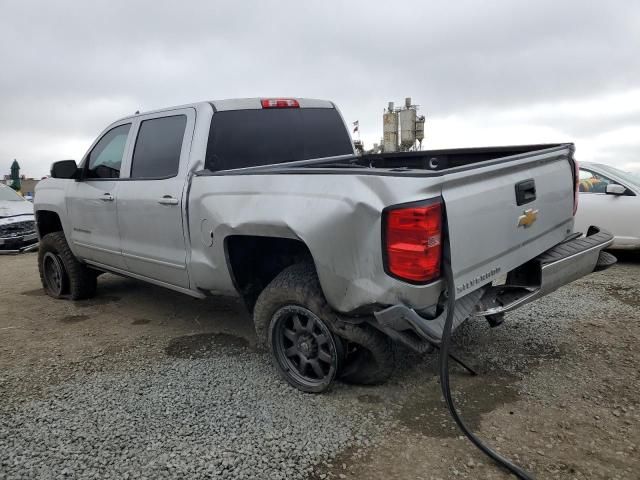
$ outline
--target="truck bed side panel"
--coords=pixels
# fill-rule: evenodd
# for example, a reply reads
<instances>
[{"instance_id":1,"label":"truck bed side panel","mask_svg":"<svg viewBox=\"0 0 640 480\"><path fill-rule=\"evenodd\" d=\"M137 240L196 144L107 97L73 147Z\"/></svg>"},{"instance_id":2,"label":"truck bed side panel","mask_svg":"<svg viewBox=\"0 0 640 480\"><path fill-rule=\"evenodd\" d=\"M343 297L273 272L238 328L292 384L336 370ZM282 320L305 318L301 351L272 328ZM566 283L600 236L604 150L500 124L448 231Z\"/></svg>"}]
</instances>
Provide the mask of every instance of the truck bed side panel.
<instances>
[{"instance_id":1,"label":"truck bed side panel","mask_svg":"<svg viewBox=\"0 0 640 480\"><path fill-rule=\"evenodd\" d=\"M232 294L236 291L227 269L224 242L229 235L251 235L297 239L305 243L312 255L327 300L338 311L349 312L366 305L403 303L419 308L425 308L436 303L441 290L440 280L427 285L412 285L390 277L384 272L381 248L381 212L388 205L437 197L440 193L439 180L419 178L381 177L366 175L325 175L266 174L260 175L216 176L194 177L191 188L189 221L191 234L192 254L190 270L193 283L200 288L220 293ZM213 231L213 244L209 246L209 231Z\"/></svg>"},{"instance_id":2,"label":"truck bed side panel","mask_svg":"<svg viewBox=\"0 0 640 480\"><path fill-rule=\"evenodd\" d=\"M189 226L192 249L190 269L192 286L214 292L231 294L236 293L228 267L224 246L225 238L232 235L251 235L297 239L305 243L312 255L327 300L337 311L350 312L366 305L386 305L403 304L419 310L435 305L441 292L442 282L438 280L426 285L413 285L385 274L382 256L382 210L389 206L443 197L448 218L456 283L459 287L469 282L474 284L461 289L460 296L488 283L499 273L505 273L563 240L572 227L573 192L571 166L567 160L571 149L567 147L541 153L532 153L504 162L436 176L376 175L369 172L298 173L264 172L252 174L197 176L193 178L190 197ZM514 184L525 179L535 179L538 200L521 207L516 205ZM539 219L527 228L517 226L519 216L528 208L539 209ZM486 274L497 268L495 275ZM214 240L210 246L211 230Z\"/></svg>"}]
</instances>

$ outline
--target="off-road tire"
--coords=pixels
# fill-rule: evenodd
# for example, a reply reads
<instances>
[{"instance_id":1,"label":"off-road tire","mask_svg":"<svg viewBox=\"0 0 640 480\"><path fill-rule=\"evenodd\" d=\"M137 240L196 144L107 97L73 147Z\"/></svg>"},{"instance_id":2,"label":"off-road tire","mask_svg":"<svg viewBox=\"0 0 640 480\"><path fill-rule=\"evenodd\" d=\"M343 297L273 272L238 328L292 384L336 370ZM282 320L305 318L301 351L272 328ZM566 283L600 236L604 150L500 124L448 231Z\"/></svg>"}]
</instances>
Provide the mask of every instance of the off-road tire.
<instances>
[{"instance_id":1,"label":"off-road tire","mask_svg":"<svg viewBox=\"0 0 640 480\"><path fill-rule=\"evenodd\" d=\"M343 348L341 339L333 333L333 326L337 318L325 299L313 264L307 263L299 263L286 268L275 277L259 295L254 308L254 322L259 344L271 352L274 364L281 376L293 386L303 391L311 393L320 393L328 389L335 378L339 376L343 354ZM311 386L297 382L278 360L272 336L276 319L276 313L288 306L295 306L302 307L310 311L326 325L331 334L336 347L336 363L332 378L323 385Z\"/></svg>"},{"instance_id":2,"label":"off-road tire","mask_svg":"<svg viewBox=\"0 0 640 480\"><path fill-rule=\"evenodd\" d=\"M267 286L259 295L254 308L254 324L259 344L268 349L268 330L272 315L278 307L292 301L297 304L308 308L329 323L338 319L326 301L318 280L313 264L304 262L292 265L281 271Z\"/></svg>"},{"instance_id":3,"label":"off-road tire","mask_svg":"<svg viewBox=\"0 0 640 480\"><path fill-rule=\"evenodd\" d=\"M358 325L344 325L337 333L348 341L346 354L341 379L348 383L364 385L375 385L384 383L393 375L395 368L395 348L392 340L386 335L367 324Z\"/></svg>"},{"instance_id":4,"label":"off-road tire","mask_svg":"<svg viewBox=\"0 0 640 480\"><path fill-rule=\"evenodd\" d=\"M95 295L97 284L97 277L96 272L88 268L77 260L71 251L69 247L63 232L56 232L45 235L40 241L38 253L38 263L41 281L46 293L55 298L65 298L73 300L78 300L90 298ZM61 262L64 270L64 290L59 294L55 294L48 288L44 273L43 262L44 258L47 253L51 253L57 257Z\"/></svg>"}]
</instances>

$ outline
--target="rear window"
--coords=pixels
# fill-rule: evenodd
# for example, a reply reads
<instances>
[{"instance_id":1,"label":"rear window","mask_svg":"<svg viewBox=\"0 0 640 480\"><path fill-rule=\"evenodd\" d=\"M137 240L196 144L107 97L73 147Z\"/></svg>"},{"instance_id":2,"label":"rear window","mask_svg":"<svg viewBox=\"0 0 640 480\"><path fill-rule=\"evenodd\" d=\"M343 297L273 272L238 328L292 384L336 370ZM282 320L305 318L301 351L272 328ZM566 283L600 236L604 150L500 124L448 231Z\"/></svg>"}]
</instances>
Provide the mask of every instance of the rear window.
<instances>
[{"instance_id":1,"label":"rear window","mask_svg":"<svg viewBox=\"0 0 640 480\"><path fill-rule=\"evenodd\" d=\"M213 171L264 165L349 154L353 153L350 137L336 109L304 108L302 109L279 109L239 110L218 112L213 115L208 142L206 161L206 168Z\"/></svg>"}]
</instances>

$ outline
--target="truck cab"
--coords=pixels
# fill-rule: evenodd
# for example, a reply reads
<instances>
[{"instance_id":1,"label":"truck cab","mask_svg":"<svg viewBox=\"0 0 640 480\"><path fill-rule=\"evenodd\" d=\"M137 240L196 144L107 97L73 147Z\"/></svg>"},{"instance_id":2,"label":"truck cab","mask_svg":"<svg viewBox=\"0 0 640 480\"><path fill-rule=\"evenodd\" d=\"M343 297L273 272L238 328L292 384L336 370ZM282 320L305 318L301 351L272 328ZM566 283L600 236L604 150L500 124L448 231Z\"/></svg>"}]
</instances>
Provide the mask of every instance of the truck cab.
<instances>
[{"instance_id":1,"label":"truck cab","mask_svg":"<svg viewBox=\"0 0 640 480\"><path fill-rule=\"evenodd\" d=\"M222 170L281 163L286 161L354 154L354 150L340 113L331 102L296 98L297 108L277 108L263 108L260 98L208 102L138 114L114 122L99 135L79 164L72 180L50 179L39 187L39 210L57 212L62 208L61 223L74 255L84 262L198 296L203 296L189 278L189 260L191 239L187 221L188 187L194 172L205 168L205 161ZM47 204L48 190L64 191L64 203Z\"/></svg>"}]
</instances>

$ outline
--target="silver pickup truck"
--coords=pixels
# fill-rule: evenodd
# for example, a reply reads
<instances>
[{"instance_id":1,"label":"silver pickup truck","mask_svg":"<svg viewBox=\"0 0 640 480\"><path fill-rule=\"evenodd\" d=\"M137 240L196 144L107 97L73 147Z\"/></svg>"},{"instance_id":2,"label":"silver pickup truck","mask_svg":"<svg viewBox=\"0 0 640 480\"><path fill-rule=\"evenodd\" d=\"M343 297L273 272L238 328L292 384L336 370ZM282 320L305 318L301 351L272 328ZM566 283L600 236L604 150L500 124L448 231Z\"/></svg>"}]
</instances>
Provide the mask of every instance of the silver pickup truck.
<instances>
[{"instance_id":1,"label":"silver pickup truck","mask_svg":"<svg viewBox=\"0 0 640 480\"><path fill-rule=\"evenodd\" d=\"M562 144L423 151L356 156L347 127L334 103L324 100L255 98L205 102L142 113L118 120L102 132L79 164L72 160L55 162L49 178L39 183L35 199L36 221L41 243L38 260L43 286L51 297L78 300L94 295L99 274L109 272L142 280L200 298L215 294L240 296L252 313L259 342L269 348L279 373L291 384L305 392L324 392L336 378L359 383L379 383L390 377L394 362L394 341L424 353L441 342L449 297L454 294L453 330L470 317L485 317L493 325L501 324L504 313L615 262L615 258L600 250L610 245L613 236L592 226L584 235L572 232L577 203L578 170L572 144Z\"/></svg>"}]
</instances>

